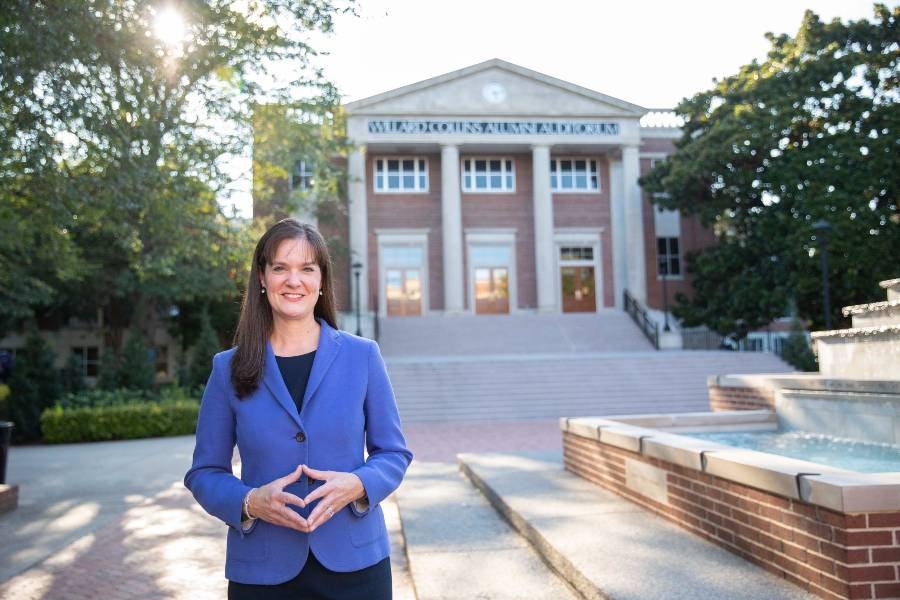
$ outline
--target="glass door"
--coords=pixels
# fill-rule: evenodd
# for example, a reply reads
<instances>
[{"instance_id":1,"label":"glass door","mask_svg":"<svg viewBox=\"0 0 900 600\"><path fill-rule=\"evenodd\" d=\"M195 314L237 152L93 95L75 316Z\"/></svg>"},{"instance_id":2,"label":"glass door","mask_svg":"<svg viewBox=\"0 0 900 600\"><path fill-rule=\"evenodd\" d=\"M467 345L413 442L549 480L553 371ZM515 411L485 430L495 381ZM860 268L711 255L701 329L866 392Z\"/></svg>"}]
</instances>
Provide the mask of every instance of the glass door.
<instances>
[{"instance_id":1,"label":"glass door","mask_svg":"<svg viewBox=\"0 0 900 600\"><path fill-rule=\"evenodd\" d=\"M508 269L504 267L480 267L475 269L475 314L509 314L509 300Z\"/></svg>"},{"instance_id":2,"label":"glass door","mask_svg":"<svg viewBox=\"0 0 900 600\"><path fill-rule=\"evenodd\" d=\"M387 316L410 316L422 314L422 302L420 274L418 269L408 268L390 269L386 269L386 290Z\"/></svg>"},{"instance_id":3,"label":"glass door","mask_svg":"<svg viewBox=\"0 0 900 600\"><path fill-rule=\"evenodd\" d=\"M563 312L596 312L594 268L585 266L561 267Z\"/></svg>"}]
</instances>

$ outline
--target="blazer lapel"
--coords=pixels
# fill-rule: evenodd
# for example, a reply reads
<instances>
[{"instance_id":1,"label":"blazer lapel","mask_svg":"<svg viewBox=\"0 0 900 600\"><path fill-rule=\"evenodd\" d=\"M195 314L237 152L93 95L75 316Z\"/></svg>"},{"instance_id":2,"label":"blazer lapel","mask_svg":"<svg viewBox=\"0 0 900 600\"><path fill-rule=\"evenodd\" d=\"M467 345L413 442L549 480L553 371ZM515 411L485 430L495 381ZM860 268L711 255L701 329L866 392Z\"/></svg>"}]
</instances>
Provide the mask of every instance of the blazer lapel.
<instances>
[{"instance_id":1,"label":"blazer lapel","mask_svg":"<svg viewBox=\"0 0 900 600\"><path fill-rule=\"evenodd\" d=\"M270 392L287 412L299 427L301 426L300 416L281 375L270 342L266 342L266 358L264 366L264 375L263 379ZM316 359L318 361L318 352Z\"/></svg>"},{"instance_id":2,"label":"blazer lapel","mask_svg":"<svg viewBox=\"0 0 900 600\"><path fill-rule=\"evenodd\" d=\"M301 412L305 412L311 398L320 384L338 352L341 344L340 333L328 325L323 319L319 321L321 328L319 342L302 403Z\"/></svg>"}]
</instances>

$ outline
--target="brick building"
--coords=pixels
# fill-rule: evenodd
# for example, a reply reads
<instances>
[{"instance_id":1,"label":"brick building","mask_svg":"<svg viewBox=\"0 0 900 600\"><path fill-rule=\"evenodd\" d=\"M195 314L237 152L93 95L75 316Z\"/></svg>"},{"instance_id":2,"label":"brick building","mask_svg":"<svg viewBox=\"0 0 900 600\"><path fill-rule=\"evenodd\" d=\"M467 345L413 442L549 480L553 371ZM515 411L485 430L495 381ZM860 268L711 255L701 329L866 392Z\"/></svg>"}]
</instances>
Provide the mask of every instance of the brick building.
<instances>
[{"instance_id":1,"label":"brick building","mask_svg":"<svg viewBox=\"0 0 900 600\"><path fill-rule=\"evenodd\" d=\"M350 262L360 263L359 292L362 314L386 317L441 313L590 312L621 309L625 290L642 304L662 310L664 286L671 301L675 293L688 290L683 259L688 251L713 242L712 235L694 219L655 209L638 185L638 177L673 150L678 127L650 126L646 108L496 59L346 104L348 135L354 146L347 160L348 215L336 231L348 240L349 258L338 262L338 273L347 273L338 290L340 305L351 313L356 299ZM298 160L294 179L301 178L306 165Z\"/></svg>"}]
</instances>

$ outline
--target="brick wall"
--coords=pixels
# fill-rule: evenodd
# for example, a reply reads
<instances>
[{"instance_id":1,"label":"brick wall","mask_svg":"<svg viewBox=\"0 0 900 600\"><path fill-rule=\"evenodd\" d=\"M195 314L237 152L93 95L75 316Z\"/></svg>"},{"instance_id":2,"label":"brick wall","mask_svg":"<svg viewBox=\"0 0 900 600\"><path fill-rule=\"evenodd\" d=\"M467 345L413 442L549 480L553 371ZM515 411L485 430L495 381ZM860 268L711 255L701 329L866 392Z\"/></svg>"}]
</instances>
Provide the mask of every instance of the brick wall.
<instances>
[{"instance_id":1,"label":"brick wall","mask_svg":"<svg viewBox=\"0 0 900 600\"><path fill-rule=\"evenodd\" d=\"M566 469L630 500L714 543L823 598L900 598L900 513L843 514L755 489L691 469L631 452L576 435L563 432L564 460ZM665 470L667 483L666 502L656 501L626 487L626 458Z\"/></svg>"},{"instance_id":2,"label":"brick wall","mask_svg":"<svg viewBox=\"0 0 900 600\"><path fill-rule=\"evenodd\" d=\"M428 159L429 189L427 193L374 193L374 160L382 156L381 154L366 154L366 185L368 220L369 310L378 310L373 298L385 292L379 288L378 241L375 229L413 228L417 229L428 228L428 291L431 310L443 310L443 283L441 201L441 169L440 154L422 154L410 153L402 155Z\"/></svg>"},{"instance_id":3,"label":"brick wall","mask_svg":"<svg viewBox=\"0 0 900 600\"><path fill-rule=\"evenodd\" d=\"M515 193L469 193L461 191L461 216L463 231L463 288L465 296L465 307L471 309L469 302L469 273L465 243L465 230L469 228L515 228L515 253L517 285L517 302L519 308L536 308L536 290L533 191L533 176L531 156L502 153L495 156L510 157L514 162L515 180ZM461 160L474 156L484 156L484 154L473 155L461 154Z\"/></svg>"},{"instance_id":4,"label":"brick wall","mask_svg":"<svg viewBox=\"0 0 900 600\"><path fill-rule=\"evenodd\" d=\"M722 387L711 384L708 388L710 406L713 411L744 410L771 409L775 407L774 390L763 388L737 387Z\"/></svg>"},{"instance_id":5,"label":"brick wall","mask_svg":"<svg viewBox=\"0 0 900 600\"><path fill-rule=\"evenodd\" d=\"M612 243L612 232L610 208L610 194L609 161L605 155L585 156L596 160L600 185L599 193L553 193L554 226L564 228L603 228L600 238L600 262L602 289L602 297L597 297L598 308L613 307L615 303L613 276Z\"/></svg>"}]
</instances>

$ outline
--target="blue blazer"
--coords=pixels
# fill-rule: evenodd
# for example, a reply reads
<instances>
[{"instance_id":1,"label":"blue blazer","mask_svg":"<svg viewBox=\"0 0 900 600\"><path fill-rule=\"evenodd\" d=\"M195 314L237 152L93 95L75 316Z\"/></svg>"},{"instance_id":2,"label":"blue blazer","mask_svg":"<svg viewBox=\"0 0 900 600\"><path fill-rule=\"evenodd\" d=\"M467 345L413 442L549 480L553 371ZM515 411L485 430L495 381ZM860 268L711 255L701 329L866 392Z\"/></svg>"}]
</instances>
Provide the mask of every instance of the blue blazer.
<instances>
[{"instance_id":1,"label":"blue blazer","mask_svg":"<svg viewBox=\"0 0 900 600\"><path fill-rule=\"evenodd\" d=\"M390 555L390 544L380 503L399 486L412 457L402 433L395 399L377 343L336 330L320 319L320 338L300 413L285 386L269 343L262 380L256 391L239 401L230 380L232 349L216 355L200 408L192 466L183 481L204 510L228 524L225 576L230 580L251 584L276 584L292 579L302 570L311 549L323 565L333 571L348 572L370 566ZM352 472L361 478L370 506L362 513L351 503L309 534L259 520L245 533L240 522L243 497L251 488L261 486L292 472L301 463L316 469ZM284 489L302 498L322 482L302 478ZM241 478L232 473L232 453L236 443L242 460ZM305 508L292 507L306 519L315 503Z\"/></svg>"}]
</instances>

